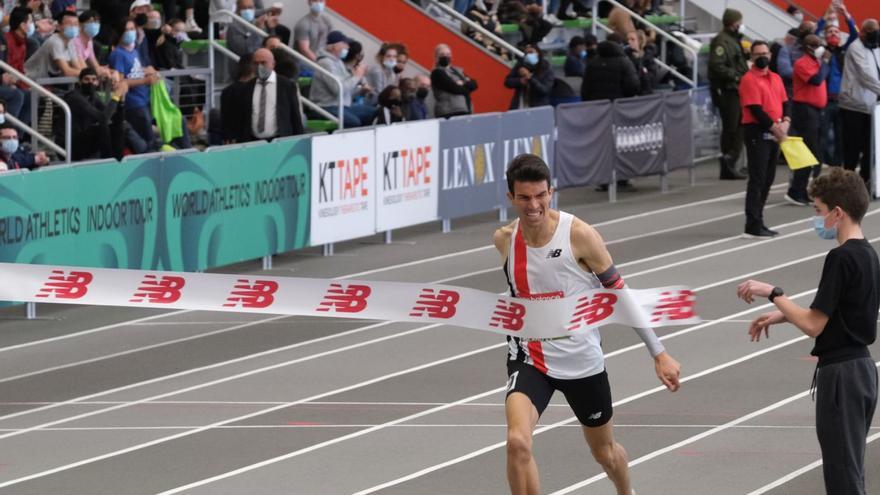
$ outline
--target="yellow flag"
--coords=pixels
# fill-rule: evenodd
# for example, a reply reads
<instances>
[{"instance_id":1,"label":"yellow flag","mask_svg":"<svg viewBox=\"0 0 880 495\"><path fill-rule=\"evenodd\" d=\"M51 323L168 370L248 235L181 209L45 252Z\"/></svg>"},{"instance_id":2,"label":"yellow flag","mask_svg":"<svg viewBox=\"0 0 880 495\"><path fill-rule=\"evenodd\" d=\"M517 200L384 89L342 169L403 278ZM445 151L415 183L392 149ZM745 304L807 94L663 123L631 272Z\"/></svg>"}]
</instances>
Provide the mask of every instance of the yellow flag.
<instances>
[{"instance_id":1,"label":"yellow flag","mask_svg":"<svg viewBox=\"0 0 880 495\"><path fill-rule=\"evenodd\" d=\"M780 143L780 147L790 169L795 170L820 164L804 142L802 137L791 136Z\"/></svg>"}]
</instances>

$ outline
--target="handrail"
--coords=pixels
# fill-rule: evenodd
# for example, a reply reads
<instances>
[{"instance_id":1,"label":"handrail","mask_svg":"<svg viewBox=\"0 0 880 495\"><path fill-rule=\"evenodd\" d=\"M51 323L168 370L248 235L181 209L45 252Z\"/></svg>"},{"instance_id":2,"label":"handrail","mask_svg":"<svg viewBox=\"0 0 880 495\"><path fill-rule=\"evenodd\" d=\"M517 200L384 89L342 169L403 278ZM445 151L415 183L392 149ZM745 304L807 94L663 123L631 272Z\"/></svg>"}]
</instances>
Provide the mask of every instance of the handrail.
<instances>
[{"instance_id":1,"label":"handrail","mask_svg":"<svg viewBox=\"0 0 880 495\"><path fill-rule=\"evenodd\" d=\"M612 30L599 22L598 11L598 5L600 1L604 1L610 3L628 13L631 17L648 26L657 34L693 55L693 79L691 79L681 76L682 80L689 83L693 88L697 88L698 78L698 68L699 56L698 52L652 23L620 3L617 0L594 0L592 6L592 31L595 36L598 25L611 32ZM676 70L675 75L679 74Z\"/></svg>"},{"instance_id":2,"label":"handrail","mask_svg":"<svg viewBox=\"0 0 880 495\"><path fill-rule=\"evenodd\" d=\"M338 118L326 110L300 94L299 98L305 106L307 106L315 112L326 119L338 124L339 120ZM232 60L236 62L240 61L240 57L229 49L214 41L212 42L219 51Z\"/></svg>"},{"instance_id":3,"label":"handrail","mask_svg":"<svg viewBox=\"0 0 880 495\"><path fill-rule=\"evenodd\" d=\"M431 4L439 8L443 11L471 27L490 39L513 55L519 58L524 57L524 52L515 47L492 32L470 19L460 13L453 8L436 0L428 0Z\"/></svg>"},{"instance_id":4,"label":"handrail","mask_svg":"<svg viewBox=\"0 0 880 495\"><path fill-rule=\"evenodd\" d=\"M6 120L14 126L26 132L38 140L47 147L56 153L63 156L66 152L66 151L49 138L41 134L23 122L7 112L6 116Z\"/></svg>"},{"instance_id":5,"label":"handrail","mask_svg":"<svg viewBox=\"0 0 880 495\"><path fill-rule=\"evenodd\" d=\"M177 69L170 69L158 71L156 72L164 77L172 77L187 76L203 74L210 74L211 70L205 66L201 68ZM79 78L74 76L61 76L57 77L38 78L34 81L42 86L51 86L55 85L76 83L79 82Z\"/></svg>"},{"instance_id":6,"label":"handrail","mask_svg":"<svg viewBox=\"0 0 880 495\"><path fill-rule=\"evenodd\" d=\"M70 107L65 101L49 91L4 61L0 60L0 68L14 75L18 79L29 85L31 89L50 99L64 110L65 114L65 146L63 155L66 163L72 163L72 113ZM26 126L31 135L39 136L39 133Z\"/></svg>"},{"instance_id":7,"label":"handrail","mask_svg":"<svg viewBox=\"0 0 880 495\"><path fill-rule=\"evenodd\" d=\"M344 128L344 86L342 80L337 77L320 65L285 45L280 45L283 50L291 55L297 60L308 66L313 70L326 76L332 79L338 87L338 116L337 123L340 130ZM244 26L247 30L264 37L269 37L268 33L246 21L235 13L225 9L216 11L211 17L212 22L217 15L229 15L233 22ZM212 42L211 46L214 47L214 23L209 21L209 35L208 39ZM215 69L213 49L209 51L209 57L210 69Z\"/></svg>"},{"instance_id":8,"label":"handrail","mask_svg":"<svg viewBox=\"0 0 880 495\"><path fill-rule=\"evenodd\" d=\"M797 8L801 12L812 21L818 21L820 17L817 16L805 8L800 4L792 0L784 0L789 6Z\"/></svg>"}]
</instances>

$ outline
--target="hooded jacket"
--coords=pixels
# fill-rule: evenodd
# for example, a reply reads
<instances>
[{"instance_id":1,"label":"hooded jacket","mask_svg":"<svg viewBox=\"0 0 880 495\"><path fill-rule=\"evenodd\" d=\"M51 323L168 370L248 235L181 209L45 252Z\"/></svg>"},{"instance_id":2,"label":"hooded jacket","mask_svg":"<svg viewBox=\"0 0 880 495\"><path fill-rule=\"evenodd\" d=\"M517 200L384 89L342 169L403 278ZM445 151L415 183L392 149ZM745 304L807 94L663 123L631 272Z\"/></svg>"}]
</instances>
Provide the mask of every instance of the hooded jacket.
<instances>
[{"instance_id":1,"label":"hooded jacket","mask_svg":"<svg viewBox=\"0 0 880 495\"><path fill-rule=\"evenodd\" d=\"M640 82L635 68L620 45L609 41L604 41L598 44L598 58L587 60L587 66L581 88L581 97L583 101L593 100L612 99L634 96L639 92Z\"/></svg>"}]
</instances>

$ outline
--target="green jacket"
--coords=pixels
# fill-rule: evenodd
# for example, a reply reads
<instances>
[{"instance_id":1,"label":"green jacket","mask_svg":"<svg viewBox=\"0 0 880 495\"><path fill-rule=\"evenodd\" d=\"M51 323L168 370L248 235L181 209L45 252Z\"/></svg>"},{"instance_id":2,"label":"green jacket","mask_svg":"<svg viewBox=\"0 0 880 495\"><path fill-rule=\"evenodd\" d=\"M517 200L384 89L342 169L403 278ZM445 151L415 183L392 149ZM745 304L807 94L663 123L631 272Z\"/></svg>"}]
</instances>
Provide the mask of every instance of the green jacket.
<instances>
[{"instance_id":1,"label":"green jacket","mask_svg":"<svg viewBox=\"0 0 880 495\"><path fill-rule=\"evenodd\" d=\"M741 44L741 35L732 33L726 29L718 33L711 41L708 68L708 78L713 89L737 89L740 79L748 70L747 60L748 56Z\"/></svg>"}]
</instances>

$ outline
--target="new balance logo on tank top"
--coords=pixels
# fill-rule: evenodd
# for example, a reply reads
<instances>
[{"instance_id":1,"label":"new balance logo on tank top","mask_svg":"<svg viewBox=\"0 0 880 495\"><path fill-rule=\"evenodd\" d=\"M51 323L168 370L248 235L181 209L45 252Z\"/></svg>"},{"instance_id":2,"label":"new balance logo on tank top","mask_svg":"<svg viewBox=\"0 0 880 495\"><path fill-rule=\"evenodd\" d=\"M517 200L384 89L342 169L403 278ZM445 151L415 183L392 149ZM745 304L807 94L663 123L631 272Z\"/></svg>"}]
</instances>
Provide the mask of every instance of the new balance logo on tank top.
<instances>
[{"instance_id":1,"label":"new balance logo on tank top","mask_svg":"<svg viewBox=\"0 0 880 495\"><path fill-rule=\"evenodd\" d=\"M513 297L533 299L553 299L567 297L587 290L601 288L601 284L594 274L586 272L578 264L573 255L570 241L573 215L559 211L559 221L551 241L544 246L536 248L528 247L517 222L514 226L509 254L504 269ZM575 336L549 340L533 340L508 337L509 360L521 361L552 377L562 379L575 379L600 374L604 369L604 358L600 345L599 329L595 328Z\"/></svg>"}]
</instances>

